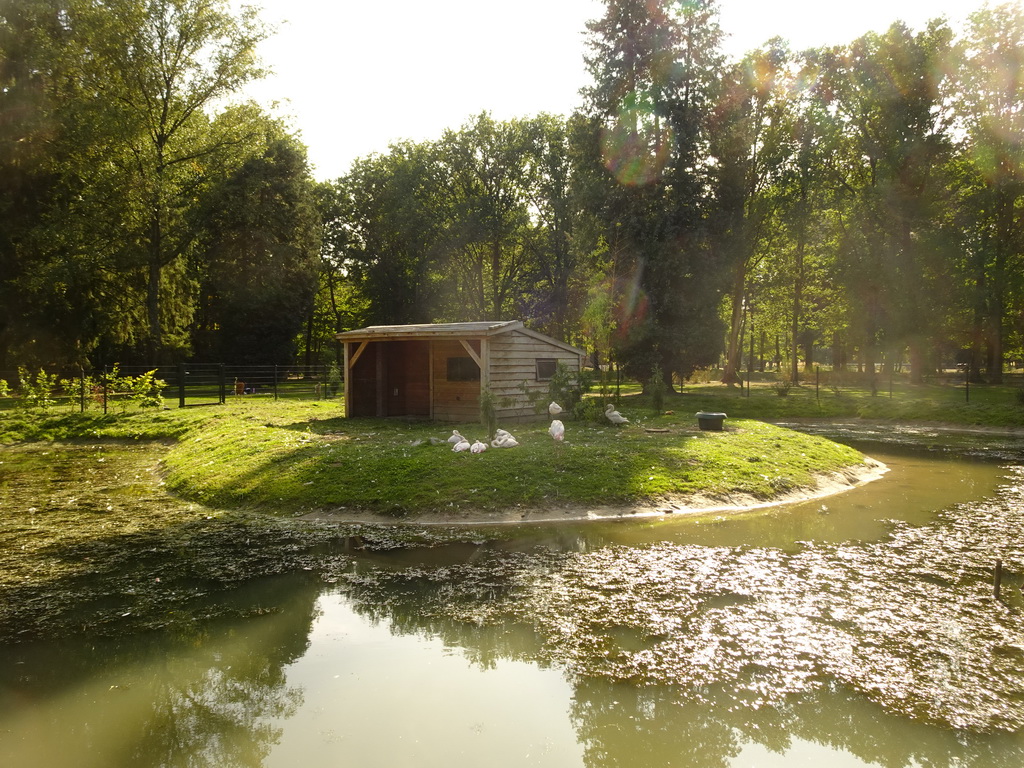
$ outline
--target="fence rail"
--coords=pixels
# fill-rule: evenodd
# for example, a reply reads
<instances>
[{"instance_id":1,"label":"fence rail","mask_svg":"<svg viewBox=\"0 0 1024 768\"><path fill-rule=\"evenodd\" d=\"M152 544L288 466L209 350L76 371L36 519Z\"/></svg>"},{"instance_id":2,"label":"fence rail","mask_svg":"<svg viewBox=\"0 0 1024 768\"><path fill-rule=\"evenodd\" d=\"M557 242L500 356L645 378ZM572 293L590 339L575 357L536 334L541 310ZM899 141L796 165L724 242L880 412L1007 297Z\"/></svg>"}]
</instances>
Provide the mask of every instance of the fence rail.
<instances>
[{"instance_id":1,"label":"fence rail","mask_svg":"<svg viewBox=\"0 0 1024 768\"><path fill-rule=\"evenodd\" d=\"M320 400L340 396L344 390L341 375L337 366L236 366L213 363L189 363L155 368L143 366L106 366L89 370L56 371L32 370L0 371L0 410L22 407L45 407L64 410L121 409L140 406L191 407L225 403L230 398L256 398Z\"/></svg>"}]
</instances>

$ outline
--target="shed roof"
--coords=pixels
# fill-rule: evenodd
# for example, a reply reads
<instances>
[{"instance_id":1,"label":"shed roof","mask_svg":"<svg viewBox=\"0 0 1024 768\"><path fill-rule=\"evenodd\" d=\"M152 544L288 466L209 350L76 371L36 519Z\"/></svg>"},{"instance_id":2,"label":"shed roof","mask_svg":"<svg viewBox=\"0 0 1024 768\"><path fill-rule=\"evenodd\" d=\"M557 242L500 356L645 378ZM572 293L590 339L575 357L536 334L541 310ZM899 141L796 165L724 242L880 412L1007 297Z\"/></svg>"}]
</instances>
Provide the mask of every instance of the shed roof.
<instances>
[{"instance_id":1,"label":"shed roof","mask_svg":"<svg viewBox=\"0 0 1024 768\"><path fill-rule=\"evenodd\" d=\"M380 326L372 326L361 329L347 331L336 334L338 340L344 342L428 339L444 338L463 339L490 337L515 331L546 342L582 356L586 355L585 351L535 331L526 328L521 321L486 321Z\"/></svg>"}]
</instances>

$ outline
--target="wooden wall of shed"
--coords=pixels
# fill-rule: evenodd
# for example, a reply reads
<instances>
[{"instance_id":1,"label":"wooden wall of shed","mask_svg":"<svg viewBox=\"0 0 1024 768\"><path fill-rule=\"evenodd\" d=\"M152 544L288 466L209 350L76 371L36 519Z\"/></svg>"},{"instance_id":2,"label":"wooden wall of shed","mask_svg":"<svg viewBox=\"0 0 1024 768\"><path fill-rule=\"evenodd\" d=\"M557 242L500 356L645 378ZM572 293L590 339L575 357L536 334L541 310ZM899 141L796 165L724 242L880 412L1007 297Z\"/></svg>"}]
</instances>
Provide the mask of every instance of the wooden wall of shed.
<instances>
[{"instance_id":1,"label":"wooden wall of shed","mask_svg":"<svg viewBox=\"0 0 1024 768\"><path fill-rule=\"evenodd\" d=\"M447 380L448 357L468 357L468 354L459 341L432 341L433 414L433 419L439 421L462 422L479 421L479 404L480 380L451 382ZM479 355L479 343L474 343L474 348Z\"/></svg>"},{"instance_id":2,"label":"wooden wall of shed","mask_svg":"<svg viewBox=\"0 0 1024 768\"><path fill-rule=\"evenodd\" d=\"M577 354L519 332L510 332L493 337L490 341L490 388L497 402L497 412L499 420L510 421L546 418L546 410L540 415L524 393L524 381L528 392L538 395L546 408L546 398L549 388L550 380L537 380L537 359L557 360L571 371L579 371L580 359ZM504 406L501 401L512 401Z\"/></svg>"}]
</instances>

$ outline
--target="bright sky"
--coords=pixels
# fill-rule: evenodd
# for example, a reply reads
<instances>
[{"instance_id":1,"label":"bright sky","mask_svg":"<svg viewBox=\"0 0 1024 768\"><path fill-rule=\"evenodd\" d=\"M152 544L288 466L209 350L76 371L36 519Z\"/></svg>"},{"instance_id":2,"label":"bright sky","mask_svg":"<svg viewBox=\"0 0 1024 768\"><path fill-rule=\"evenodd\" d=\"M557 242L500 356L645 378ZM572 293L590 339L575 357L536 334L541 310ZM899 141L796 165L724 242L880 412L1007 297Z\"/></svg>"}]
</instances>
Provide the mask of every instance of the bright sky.
<instances>
[{"instance_id":1,"label":"bright sky","mask_svg":"<svg viewBox=\"0 0 1024 768\"><path fill-rule=\"evenodd\" d=\"M458 128L483 110L500 120L548 113L567 114L580 104L579 89L589 82L583 65L585 21L601 16L601 0L516 0L500 3L493 0L387 0L251 0L263 8L262 18L279 30L261 49L261 55L275 73L246 92L267 107L277 102L276 113L287 117L303 137L317 179L333 179L345 174L354 159L386 150L391 143L405 139L420 141L438 138L446 128ZM981 0L860 0L833 4L820 0L720 0L720 24L728 36L726 52L735 57L777 35L787 38L794 49L849 42L870 30L882 31L898 18L918 29L929 19L944 15L956 25L985 3Z\"/></svg>"}]
</instances>

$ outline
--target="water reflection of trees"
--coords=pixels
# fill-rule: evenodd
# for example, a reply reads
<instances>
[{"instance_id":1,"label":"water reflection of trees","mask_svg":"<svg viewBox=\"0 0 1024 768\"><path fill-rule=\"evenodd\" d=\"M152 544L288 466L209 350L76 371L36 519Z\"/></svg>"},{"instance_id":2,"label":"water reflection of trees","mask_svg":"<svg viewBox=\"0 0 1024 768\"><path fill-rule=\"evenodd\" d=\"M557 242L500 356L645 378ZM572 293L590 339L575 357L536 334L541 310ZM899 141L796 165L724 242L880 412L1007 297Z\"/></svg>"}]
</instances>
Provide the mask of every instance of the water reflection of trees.
<instances>
[{"instance_id":1,"label":"water reflection of trees","mask_svg":"<svg viewBox=\"0 0 1024 768\"><path fill-rule=\"evenodd\" d=\"M20 687L28 696L61 702L46 713L55 744L21 745L32 754L53 750L59 765L129 765L133 766L246 767L260 766L282 734L276 722L291 715L302 702L302 690L287 685L286 667L306 653L321 585L309 579L289 578L249 585L230 596L232 610L251 617L241 621L222 621L199 624L176 623L174 637L146 635L82 644L15 647L10 652L18 656L18 666L2 668L12 677L0 680L0 690L15 694ZM96 701L91 709L68 705L85 697ZM4 749L0 739L0 765L17 756ZM31 690L21 681L31 678Z\"/></svg>"},{"instance_id":2,"label":"water reflection of trees","mask_svg":"<svg viewBox=\"0 0 1024 768\"><path fill-rule=\"evenodd\" d=\"M1024 563L1024 550L1016 534L1024 521L1024 488L1007 486L1000 500L951 509L930 527L895 526L887 540L872 543L810 544L790 553L772 549L716 548L659 544L638 548L608 547L587 551L485 551L470 561L367 573L343 582L360 612L400 633L438 637L484 668L506 659L559 665L575 688L571 716L591 766L727 765L747 743L785 753L795 738L846 752L880 766L1016 766L1024 763L1024 746L1018 733L1024 721L1019 691L1024 687L1024 653L1019 646L1024 616L991 599L989 575L993 553Z\"/></svg>"}]
</instances>

